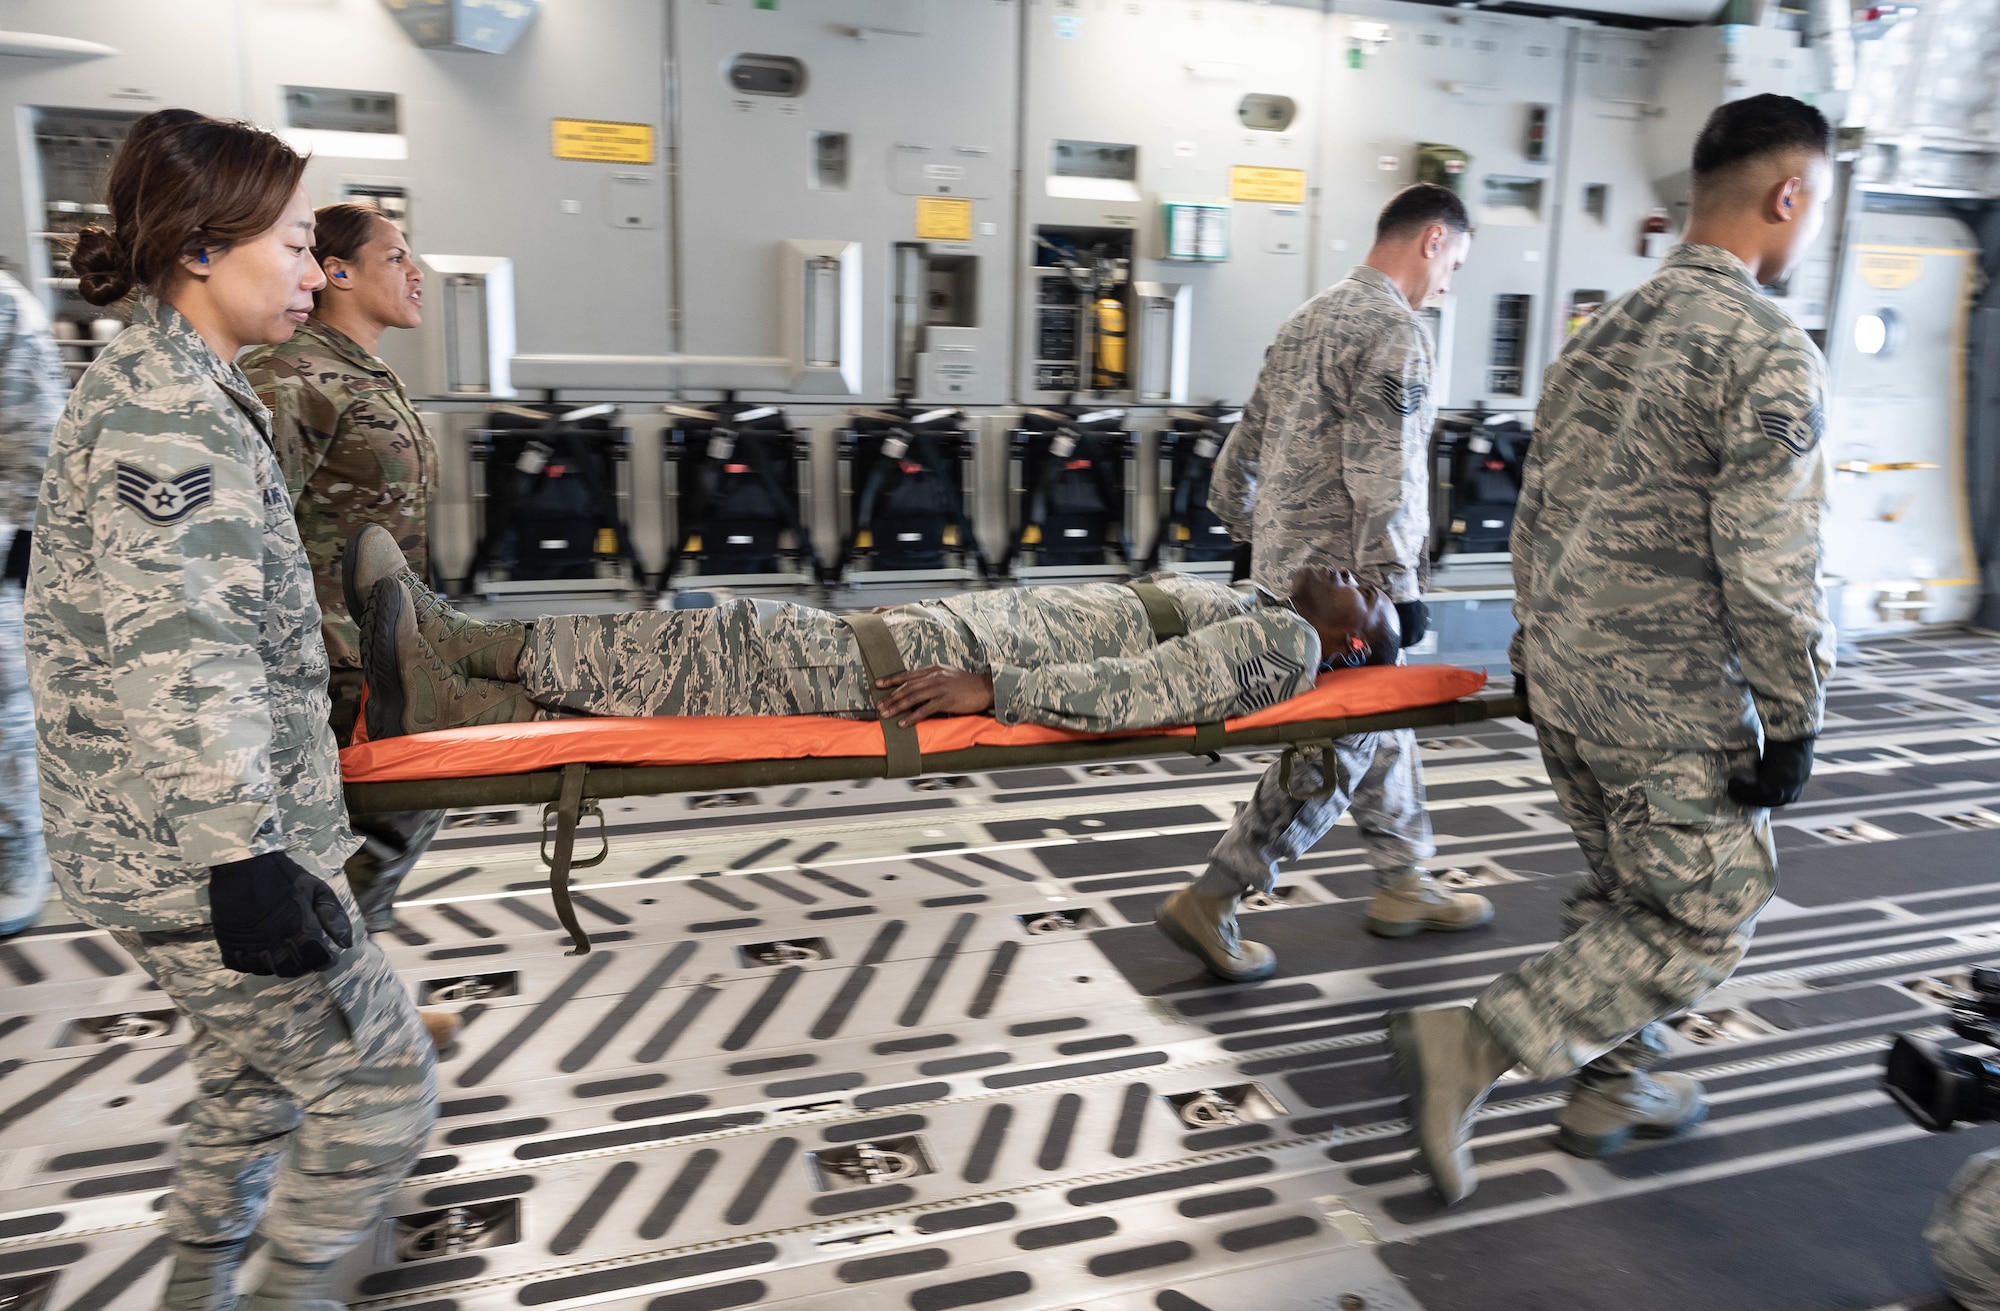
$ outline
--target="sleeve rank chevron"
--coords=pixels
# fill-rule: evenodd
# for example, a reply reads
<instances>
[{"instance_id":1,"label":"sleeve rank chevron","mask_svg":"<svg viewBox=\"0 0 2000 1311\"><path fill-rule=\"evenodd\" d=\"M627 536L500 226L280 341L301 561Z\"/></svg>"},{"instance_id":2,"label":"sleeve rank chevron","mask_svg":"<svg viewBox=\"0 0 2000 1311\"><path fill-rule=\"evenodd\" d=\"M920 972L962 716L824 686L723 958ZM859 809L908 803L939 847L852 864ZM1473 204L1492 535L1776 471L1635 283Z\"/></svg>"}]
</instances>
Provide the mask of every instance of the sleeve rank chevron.
<instances>
[{"instance_id":1,"label":"sleeve rank chevron","mask_svg":"<svg viewBox=\"0 0 2000 1311\"><path fill-rule=\"evenodd\" d=\"M1379 395L1390 410L1406 417L1415 413L1422 406L1426 389L1422 382L1405 382L1400 376L1389 374L1379 378L1377 389Z\"/></svg>"},{"instance_id":2,"label":"sleeve rank chevron","mask_svg":"<svg viewBox=\"0 0 2000 1311\"><path fill-rule=\"evenodd\" d=\"M211 500L213 495L213 474L211 465L201 465L163 479L121 461L116 466L118 498L135 509L150 522L163 526L177 523Z\"/></svg>"},{"instance_id":3,"label":"sleeve rank chevron","mask_svg":"<svg viewBox=\"0 0 2000 1311\"><path fill-rule=\"evenodd\" d=\"M1780 411L1760 410L1756 412L1756 418L1767 436L1781 443L1798 455L1805 455L1817 445L1823 433L1823 415L1816 406L1803 418L1798 418Z\"/></svg>"}]
</instances>

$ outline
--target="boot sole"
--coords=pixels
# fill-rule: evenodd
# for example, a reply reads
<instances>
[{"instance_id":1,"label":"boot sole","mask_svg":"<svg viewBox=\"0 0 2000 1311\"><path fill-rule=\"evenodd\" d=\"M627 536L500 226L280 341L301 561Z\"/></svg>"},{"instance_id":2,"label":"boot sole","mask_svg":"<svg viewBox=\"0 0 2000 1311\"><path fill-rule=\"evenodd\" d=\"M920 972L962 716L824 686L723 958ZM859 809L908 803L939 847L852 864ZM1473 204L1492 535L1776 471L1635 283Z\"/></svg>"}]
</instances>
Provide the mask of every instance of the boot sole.
<instances>
[{"instance_id":1,"label":"boot sole","mask_svg":"<svg viewBox=\"0 0 2000 1311\"><path fill-rule=\"evenodd\" d=\"M1449 1206L1470 1195L1476 1185L1476 1176L1470 1169L1458 1173L1464 1190L1454 1197L1439 1184L1440 1174L1425 1142L1419 1123L1419 1110L1425 1099L1424 1081L1420 1062L1416 1057L1415 1019L1412 1012L1396 1012L1389 1017L1387 1029L1394 1072L1406 1095L1404 1110L1410 1126L1410 1136L1420 1160L1432 1180L1434 1188Z\"/></svg>"},{"instance_id":2,"label":"boot sole","mask_svg":"<svg viewBox=\"0 0 2000 1311\"><path fill-rule=\"evenodd\" d=\"M405 735L404 722L406 707L400 663L395 654L401 619L401 606L377 607L370 640L362 652L363 672L368 691L364 711L370 741ZM383 580L394 585L393 580Z\"/></svg>"},{"instance_id":3,"label":"boot sole","mask_svg":"<svg viewBox=\"0 0 2000 1311\"><path fill-rule=\"evenodd\" d=\"M1163 909L1156 912L1154 920L1156 926L1172 943L1197 959L1211 975L1226 982L1235 983L1260 981L1271 976L1275 971L1275 960L1268 968L1244 972L1230 971L1219 967Z\"/></svg>"},{"instance_id":4,"label":"boot sole","mask_svg":"<svg viewBox=\"0 0 2000 1311\"><path fill-rule=\"evenodd\" d=\"M1706 1118L1708 1107L1703 1102L1690 1118L1674 1126L1636 1126L1604 1135L1586 1135L1560 1126L1556 1145L1566 1153L1584 1159L1597 1159L1616 1153L1634 1138L1657 1140L1675 1137L1701 1124Z\"/></svg>"},{"instance_id":5,"label":"boot sole","mask_svg":"<svg viewBox=\"0 0 2000 1311\"><path fill-rule=\"evenodd\" d=\"M1460 932L1482 927L1492 922L1495 913L1489 906L1488 913L1477 919L1459 923L1426 920L1390 921L1371 918L1366 920L1367 931L1375 936L1393 939L1409 937L1425 931L1450 932Z\"/></svg>"}]
</instances>

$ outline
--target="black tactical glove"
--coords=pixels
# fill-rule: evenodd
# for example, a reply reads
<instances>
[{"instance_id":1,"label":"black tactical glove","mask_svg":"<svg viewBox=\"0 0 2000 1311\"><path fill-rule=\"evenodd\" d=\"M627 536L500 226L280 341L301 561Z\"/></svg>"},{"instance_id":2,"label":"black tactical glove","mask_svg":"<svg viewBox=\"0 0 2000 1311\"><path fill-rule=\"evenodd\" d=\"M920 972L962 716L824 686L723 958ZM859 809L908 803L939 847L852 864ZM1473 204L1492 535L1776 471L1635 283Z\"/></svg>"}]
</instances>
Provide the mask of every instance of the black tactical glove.
<instances>
[{"instance_id":1,"label":"black tactical glove","mask_svg":"<svg viewBox=\"0 0 2000 1311\"><path fill-rule=\"evenodd\" d=\"M1251 561L1252 551L1251 542L1238 542L1233 545L1231 583L1235 583L1247 580L1251 577L1252 565Z\"/></svg>"},{"instance_id":2,"label":"black tactical glove","mask_svg":"<svg viewBox=\"0 0 2000 1311\"><path fill-rule=\"evenodd\" d=\"M1766 739L1754 779L1734 778L1729 780L1727 790L1729 797L1743 806L1771 808L1784 806L1797 801L1811 774L1814 750L1814 737L1787 741Z\"/></svg>"},{"instance_id":3,"label":"black tactical glove","mask_svg":"<svg viewBox=\"0 0 2000 1311\"><path fill-rule=\"evenodd\" d=\"M250 974L294 978L328 968L353 942L352 926L333 890L281 851L210 867L210 900L214 934L224 967Z\"/></svg>"},{"instance_id":4,"label":"black tactical glove","mask_svg":"<svg viewBox=\"0 0 2000 1311\"><path fill-rule=\"evenodd\" d=\"M1524 724L1534 726L1534 721L1529 706L1529 684L1527 676L1517 671L1513 671L1513 693L1521 702L1521 709L1516 717Z\"/></svg>"},{"instance_id":5,"label":"black tactical glove","mask_svg":"<svg viewBox=\"0 0 2000 1311\"><path fill-rule=\"evenodd\" d=\"M25 584L28 577L31 549L31 529L23 528L15 531L11 540L3 573L0 577L7 581L16 581Z\"/></svg>"},{"instance_id":6,"label":"black tactical glove","mask_svg":"<svg viewBox=\"0 0 2000 1311\"><path fill-rule=\"evenodd\" d=\"M1401 646L1406 649L1415 645L1423 639L1429 631L1430 613L1426 604L1419 599L1405 602L1393 603L1399 617L1402 635Z\"/></svg>"}]
</instances>

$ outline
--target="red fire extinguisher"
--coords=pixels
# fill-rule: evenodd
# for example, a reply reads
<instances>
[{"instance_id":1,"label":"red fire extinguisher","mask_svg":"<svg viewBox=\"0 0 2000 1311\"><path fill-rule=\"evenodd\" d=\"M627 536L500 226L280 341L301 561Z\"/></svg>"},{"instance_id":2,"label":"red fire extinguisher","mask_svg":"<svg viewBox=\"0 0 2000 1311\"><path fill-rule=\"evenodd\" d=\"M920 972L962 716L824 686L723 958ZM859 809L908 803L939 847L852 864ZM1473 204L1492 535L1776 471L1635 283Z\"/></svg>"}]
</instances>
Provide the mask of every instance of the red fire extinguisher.
<instances>
[{"instance_id":1,"label":"red fire extinguisher","mask_svg":"<svg viewBox=\"0 0 2000 1311\"><path fill-rule=\"evenodd\" d=\"M1663 258L1673 244L1671 222L1668 211L1663 208L1655 208L1649 214L1642 228L1641 256L1648 258Z\"/></svg>"}]
</instances>

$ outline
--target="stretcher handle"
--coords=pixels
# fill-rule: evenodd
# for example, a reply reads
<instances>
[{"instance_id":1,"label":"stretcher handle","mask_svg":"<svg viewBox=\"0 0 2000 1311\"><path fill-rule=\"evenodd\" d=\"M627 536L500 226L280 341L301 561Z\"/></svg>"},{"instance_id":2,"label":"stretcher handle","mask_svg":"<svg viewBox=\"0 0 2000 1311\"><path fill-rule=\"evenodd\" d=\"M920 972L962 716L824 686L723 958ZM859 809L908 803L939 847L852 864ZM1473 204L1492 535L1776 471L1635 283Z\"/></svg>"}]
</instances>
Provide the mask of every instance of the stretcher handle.
<instances>
[{"instance_id":1,"label":"stretcher handle","mask_svg":"<svg viewBox=\"0 0 2000 1311\"><path fill-rule=\"evenodd\" d=\"M551 814L556 820L554 851L548 854L545 836L544 851L550 865L549 890L559 921L571 936L574 946L568 955L582 955L591 952L590 939L579 923L570 897L569 882L576 830L582 811L584 781L589 768L579 762L562 766L559 799L544 809L544 832ZM608 852L608 838L605 850L586 864L597 864Z\"/></svg>"}]
</instances>

